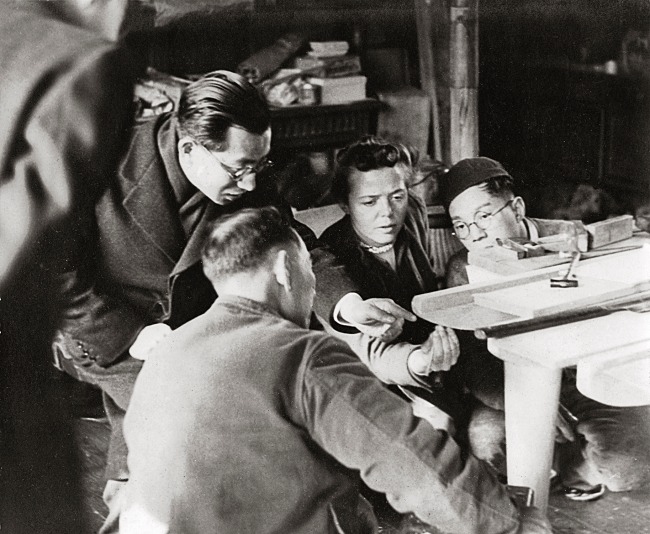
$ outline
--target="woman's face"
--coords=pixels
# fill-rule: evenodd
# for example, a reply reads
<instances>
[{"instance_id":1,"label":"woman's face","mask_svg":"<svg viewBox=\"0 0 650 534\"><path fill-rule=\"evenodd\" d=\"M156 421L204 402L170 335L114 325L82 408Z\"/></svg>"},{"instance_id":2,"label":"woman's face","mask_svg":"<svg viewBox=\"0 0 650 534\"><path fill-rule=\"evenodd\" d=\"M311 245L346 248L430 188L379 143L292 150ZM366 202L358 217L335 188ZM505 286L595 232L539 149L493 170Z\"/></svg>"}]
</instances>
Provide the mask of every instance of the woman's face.
<instances>
[{"instance_id":1,"label":"woman's face","mask_svg":"<svg viewBox=\"0 0 650 534\"><path fill-rule=\"evenodd\" d=\"M364 172L354 169L348 179L349 183L349 190L347 211L351 217L353 228L362 241L371 246L381 246L394 242L404 223L408 202L407 188L405 182L403 169L396 167L383 168Z\"/></svg>"}]
</instances>

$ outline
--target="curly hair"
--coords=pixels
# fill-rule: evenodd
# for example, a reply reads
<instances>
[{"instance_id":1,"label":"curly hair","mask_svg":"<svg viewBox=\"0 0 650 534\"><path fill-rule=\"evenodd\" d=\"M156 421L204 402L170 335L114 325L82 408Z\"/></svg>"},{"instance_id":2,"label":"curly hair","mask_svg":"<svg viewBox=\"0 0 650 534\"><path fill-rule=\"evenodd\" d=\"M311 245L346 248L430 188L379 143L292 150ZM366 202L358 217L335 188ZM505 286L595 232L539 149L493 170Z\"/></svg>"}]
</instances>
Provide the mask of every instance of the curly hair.
<instances>
[{"instance_id":1,"label":"curly hair","mask_svg":"<svg viewBox=\"0 0 650 534\"><path fill-rule=\"evenodd\" d=\"M397 168L403 174L407 188L412 184L418 159L417 151L402 144L388 142L376 136L365 136L340 150L337 156L335 172L330 192L336 200L344 204L348 204L349 186L349 179L354 170L365 172L385 168Z\"/></svg>"}]
</instances>

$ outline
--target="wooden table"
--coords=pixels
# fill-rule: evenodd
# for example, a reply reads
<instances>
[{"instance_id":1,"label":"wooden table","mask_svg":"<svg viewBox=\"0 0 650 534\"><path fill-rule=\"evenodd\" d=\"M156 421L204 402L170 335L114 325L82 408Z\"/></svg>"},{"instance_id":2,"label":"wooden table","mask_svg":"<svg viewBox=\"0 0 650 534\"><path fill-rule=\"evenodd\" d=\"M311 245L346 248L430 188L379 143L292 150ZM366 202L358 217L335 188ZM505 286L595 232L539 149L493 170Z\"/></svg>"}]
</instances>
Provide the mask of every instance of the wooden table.
<instances>
[{"instance_id":1,"label":"wooden table","mask_svg":"<svg viewBox=\"0 0 650 534\"><path fill-rule=\"evenodd\" d=\"M505 402L508 480L510 484L528 486L535 490L535 504L544 510L548 504L549 478L554 448L555 420L557 415L562 368L577 364L579 385L584 376L582 367L604 362L619 365L645 364L650 354L650 315L623 311L606 316L507 337L488 339L488 351L505 361ZM629 388L637 387L641 393L650 391L650 375L638 376L640 382L630 381ZM626 373L620 379L624 385L634 374Z\"/></svg>"},{"instance_id":2,"label":"wooden table","mask_svg":"<svg viewBox=\"0 0 650 534\"><path fill-rule=\"evenodd\" d=\"M578 370L578 385L584 391L593 381L599 366L606 368L613 385L618 380L622 391L630 391L630 398L618 397L616 391L609 395L610 405L612 396L623 401L618 405L650 404L650 314L621 311L606 316L505 337L488 338L488 351L505 361L505 401L508 480L510 484L528 486L535 490L535 505L545 511L547 503L562 371L564 367L576 365ZM413 309L416 314L432 322L459 329L470 330L496 324L517 321L517 317L481 307L473 302L473 294L552 277L557 273L557 266L528 273L499 278L496 282L486 282L418 296L413 301ZM610 271L623 264L629 270L638 257L644 271L648 260L648 248L611 254L607 257L590 260L590 270L593 274L594 266ZM619 377L611 369L630 367Z\"/></svg>"}]
</instances>

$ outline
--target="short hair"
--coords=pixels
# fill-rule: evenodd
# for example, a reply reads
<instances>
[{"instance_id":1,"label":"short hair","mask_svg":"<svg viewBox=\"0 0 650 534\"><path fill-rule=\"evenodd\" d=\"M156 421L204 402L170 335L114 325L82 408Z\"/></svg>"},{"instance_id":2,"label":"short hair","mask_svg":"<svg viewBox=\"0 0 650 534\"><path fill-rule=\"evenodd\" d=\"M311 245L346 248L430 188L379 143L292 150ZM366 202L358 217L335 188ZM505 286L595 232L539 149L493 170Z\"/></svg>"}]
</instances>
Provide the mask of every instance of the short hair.
<instances>
[{"instance_id":1,"label":"short hair","mask_svg":"<svg viewBox=\"0 0 650 534\"><path fill-rule=\"evenodd\" d=\"M404 170L404 177L407 187L411 186L414 175L414 167L417 163L418 155L415 150L399 143L392 143L375 136L364 136L341 150L337 155L334 177L330 191L336 200L344 204L348 204L349 186L349 178L354 170L365 172L385 168L390 168L398 166Z\"/></svg>"},{"instance_id":2,"label":"short hair","mask_svg":"<svg viewBox=\"0 0 650 534\"><path fill-rule=\"evenodd\" d=\"M299 236L277 209L272 206L262 208L247 208L221 217L216 220L203 247L202 259L204 272L208 279L213 282L238 273L254 271L265 263L272 249L290 244L299 245L301 240Z\"/></svg>"},{"instance_id":3,"label":"short hair","mask_svg":"<svg viewBox=\"0 0 650 534\"><path fill-rule=\"evenodd\" d=\"M230 126L238 126L252 133L262 135L270 126L270 113L267 103L257 89L242 76L229 71L219 70L206 74L186 87L181 94L177 110L178 125L181 135L187 135L212 150L216 150L223 142Z\"/></svg>"}]
</instances>

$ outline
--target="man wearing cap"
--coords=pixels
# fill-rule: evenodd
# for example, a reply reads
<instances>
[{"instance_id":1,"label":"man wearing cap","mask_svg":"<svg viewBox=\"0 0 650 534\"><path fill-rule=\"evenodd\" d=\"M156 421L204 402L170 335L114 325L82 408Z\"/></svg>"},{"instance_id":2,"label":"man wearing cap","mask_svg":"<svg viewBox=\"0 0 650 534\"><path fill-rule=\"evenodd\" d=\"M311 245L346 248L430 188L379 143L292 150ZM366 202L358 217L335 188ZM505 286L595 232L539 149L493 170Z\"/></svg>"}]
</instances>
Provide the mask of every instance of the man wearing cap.
<instances>
[{"instance_id":1,"label":"man wearing cap","mask_svg":"<svg viewBox=\"0 0 650 534\"><path fill-rule=\"evenodd\" d=\"M532 240L559 233L560 228L566 221L526 218L525 213L525 201L519 196L515 196L512 190L513 179L499 162L485 157L465 159L454 165L445 177L441 192L443 196L443 202L450 214L455 233L465 248L450 259L446 275L451 277L451 286L468 283L465 267L467 263L467 252L497 245L495 239L516 238Z\"/></svg>"},{"instance_id":2,"label":"man wearing cap","mask_svg":"<svg viewBox=\"0 0 650 534\"><path fill-rule=\"evenodd\" d=\"M572 426L562 417L558 417L558 469L566 497L580 501L594 500L603 495L605 485L612 491L623 491L648 487L650 483L650 407L621 408L603 405L580 394L576 388L575 368L565 370L560 402L578 419ZM447 286L451 287L467 284L467 252L494 246L498 240L520 238L533 241L541 237L557 234L563 221L526 218L524 200L513 192L513 178L499 162L485 157L462 159L452 167L441 184L441 194L451 219L454 232L465 248L450 258L447 267ZM503 458L504 422L503 413L503 375L501 362L487 353L486 345L475 342L476 350L484 350L486 364L491 370L486 372L479 391L472 392L487 405L475 411L469 431L474 454L497 465Z\"/></svg>"}]
</instances>

